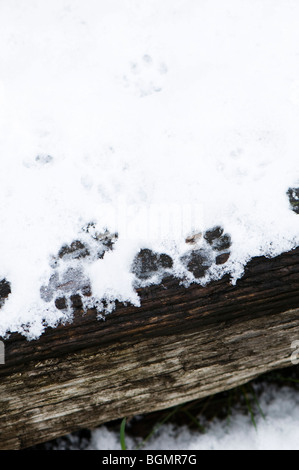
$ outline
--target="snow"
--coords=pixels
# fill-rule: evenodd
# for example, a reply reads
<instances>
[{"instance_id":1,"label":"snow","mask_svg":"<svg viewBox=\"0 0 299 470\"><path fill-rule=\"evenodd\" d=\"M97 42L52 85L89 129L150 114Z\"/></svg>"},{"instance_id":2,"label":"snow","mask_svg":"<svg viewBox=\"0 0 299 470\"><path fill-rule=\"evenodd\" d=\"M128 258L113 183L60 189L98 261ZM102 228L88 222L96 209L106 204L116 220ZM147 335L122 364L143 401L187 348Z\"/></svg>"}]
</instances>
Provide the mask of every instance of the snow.
<instances>
[{"instance_id":1,"label":"snow","mask_svg":"<svg viewBox=\"0 0 299 470\"><path fill-rule=\"evenodd\" d=\"M280 387L268 384L259 398L259 404L264 416L258 413L255 414L256 429L249 416L244 414L235 406L229 419L214 419L205 426L205 434L195 431L191 431L187 426L176 426L172 424L166 424L160 427L157 433L150 438L142 449L147 450L186 450L190 451L199 450L299 450L299 396L296 390L286 386ZM83 443L78 440L75 434L67 436L67 439L60 440L55 444L55 448L62 449L113 450L120 450L120 443L119 432L108 430L106 426L102 426L92 431L90 440ZM127 432L126 443L128 450L136 449L141 440L130 438Z\"/></svg>"},{"instance_id":2,"label":"snow","mask_svg":"<svg viewBox=\"0 0 299 470\"><path fill-rule=\"evenodd\" d=\"M189 248L184 241L186 237L219 225L232 237L230 261L221 266L213 266L199 282L205 283L228 272L234 282L242 275L244 267L250 258L260 255L273 256L299 245L299 218L290 208L286 193L289 188L299 186L299 143L297 125L299 114L299 6L296 0L109 0L0 0L0 149L1 161L0 184L0 280L6 278L11 284L11 293L0 311L0 335L17 330L31 339L38 337L45 327L70 318L70 310L57 310L53 298L47 301L41 298L41 287L48 285L51 276L63 278L71 267L78 275L78 284L89 278L96 300L108 299L108 311L112 310L115 299L139 305L139 299L134 288L136 280L131 268L134 257L142 247L172 256L174 273L188 282L195 281L179 260ZM119 233L114 249L101 258L91 255L85 260L66 260L54 268L53 259L64 245L79 239L93 248L93 238L82 229L92 222L98 232ZM147 282L159 282L158 275Z\"/></svg>"}]
</instances>

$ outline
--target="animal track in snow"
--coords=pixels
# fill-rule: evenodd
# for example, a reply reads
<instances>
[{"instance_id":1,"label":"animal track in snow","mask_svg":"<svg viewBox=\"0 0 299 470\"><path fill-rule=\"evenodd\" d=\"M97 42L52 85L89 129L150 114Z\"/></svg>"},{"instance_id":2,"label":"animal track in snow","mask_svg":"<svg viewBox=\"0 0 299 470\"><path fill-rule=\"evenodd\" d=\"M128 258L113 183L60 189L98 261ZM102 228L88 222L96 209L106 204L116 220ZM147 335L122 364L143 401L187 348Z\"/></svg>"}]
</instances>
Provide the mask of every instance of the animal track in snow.
<instances>
[{"instance_id":1,"label":"animal track in snow","mask_svg":"<svg viewBox=\"0 0 299 470\"><path fill-rule=\"evenodd\" d=\"M299 188L289 188L288 192L287 193L291 206L292 210L296 213L299 214Z\"/></svg>"},{"instance_id":2,"label":"animal track in snow","mask_svg":"<svg viewBox=\"0 0 299 470\"><path fill-rule=\"evenodd\" d=\"M74 309L78 308L82 308L84 303L83 298L87 298L92 296L90 281L84 271L84 264L104 257L106 252L112 250L119 235L107 232L103 233L98 233L93 222L83 228L84 235L82 239L74 240L71 244L62 246L57 255L52 257L51 264L53 272L47 285L43 285L40 289L40 296L46 302L54 301L56 308L62 310L70 308Z\"/></svg>"},{"instance_id":3,"label":"animal track in snow","mask_svg":"<svg viewBox=\"0 0 299 470\"><path fill-rule=\"evenodd\" d=\"M230 256L231 238L229 234L225 233L223 228L219 226L216 226L203 233L196 234L187 238L186 241L189 245L194 245L194 249L191 249L180 258L181 262L185 267L196 279L203 278L208 270L212 267L213 264L222 265L226 263Z\"/></svg>"},{"instance_id":4,"label":"animal track in snow","mask_svg":"<svg viewBox=\"0 0 299 470\"><path fill-rule=\"evenodd\" d=\"M173 262L172 258L168 255L163 253L163 254L156 253L149 249L141 249L134 259L132 267L132 271L136 276L139 280L147 280L156 275L165 275L173 266Z\"/></svg>"},{"instance_id":5,"label":"animal track in snow","mask_svg":"<svg viewBox=\"0 0 299 470\"><path fill-rule=\"evenodd\" d=\"M6 300L11 292L11 285L5 278L0 281L0 308L3 306Z\"/></svg>"},{"instance_id":6,"label":"animal track in snow","mask_svg":"<svg viewBox=\"0 0 299 470\"><path fill-rule=\"evenodd\" d=\"M218 225L205 232L191 235L184 241L191 247L181 256L179 261L182 266L197 279L203 278L209 269L214 265L224 265L228 260L230 256L231 238L229 234L225 233L223 228ZM155 276L160 276L161 279L167 275L171 274L174 263L172 258L169 255L156 253L149 249L144 248L136 255L132 265L131 270L141 282L149 280Z\"/></svg>"},{"instance_id":7,"label":"animal track in snow","mask_svg":"<svg viewBox=\"0 0 299 470\"><path fill-rule=\"evenodd\" d=\"M165 77L168 71L166 64L163 62L155 62L150 55L146 54L138 61L131 62L129 69L126 75L123 76L124 86L136 93L139 97L143 97L151 95L155 93L161 92L165 82Z\"/></svg>"}]
</instances>

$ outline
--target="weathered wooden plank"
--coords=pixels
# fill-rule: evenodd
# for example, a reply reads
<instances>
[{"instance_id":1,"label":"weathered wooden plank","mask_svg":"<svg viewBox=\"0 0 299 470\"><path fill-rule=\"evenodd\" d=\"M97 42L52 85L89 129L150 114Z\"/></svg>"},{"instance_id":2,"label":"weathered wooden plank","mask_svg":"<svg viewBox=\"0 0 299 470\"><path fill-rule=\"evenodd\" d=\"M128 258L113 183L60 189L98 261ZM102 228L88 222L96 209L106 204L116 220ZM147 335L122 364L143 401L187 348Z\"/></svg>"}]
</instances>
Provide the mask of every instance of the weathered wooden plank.
<instances>
[{"instance_id":1,"label":"weathered wooden plank","mask_svg":"<svg viewBox=\"0 0 299 470\"><path fill-rule=\"evenodd\" d=\"M92 427L104 422L124 416L152 411L225 390L246 382L266 371L291 365L291 343L299 338L299 248L272 259L256 258L250 262L243 277L232 287L227 276L203 288L195 284L186 289L173 278L165 279L161 285L140 290L141 304L139 308L118 304L116 310L103 321L96 320L96 310L90 310L84 316L78 308L72 323L47 330L39 340L29 342L15 333L5 342L6 364L0 367L0 449L24 448L59 436L83 427Z\"/></svg>"}]
</instances>

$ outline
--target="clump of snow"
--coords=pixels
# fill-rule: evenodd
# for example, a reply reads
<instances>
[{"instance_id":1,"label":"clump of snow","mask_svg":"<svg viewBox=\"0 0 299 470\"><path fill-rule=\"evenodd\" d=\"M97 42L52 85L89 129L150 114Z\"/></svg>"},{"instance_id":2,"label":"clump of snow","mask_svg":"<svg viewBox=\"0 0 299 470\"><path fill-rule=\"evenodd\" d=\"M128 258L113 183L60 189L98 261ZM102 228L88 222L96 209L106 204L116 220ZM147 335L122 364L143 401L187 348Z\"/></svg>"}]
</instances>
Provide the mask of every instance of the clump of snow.
<instances>
[{"instance_id":1,"label":"clump of snow","mask_svg":"<svg viewBox=\"0 0 299 470\"><path fill-rule=\"evenodd\" d=\"M134 258L140 249L149 249L172 257L174 274L195 280L179 261L190 248L184 241L188 237L221 225L232 240L229 261L212 267L199 282L206 282L229 271L234 282L243 272L244 266L251 257L261 255L273 256L299 245L299 217L290 208L287 190L299 186L299 143L297 125L299 114L299 4L292 0L165 0L161 2L157 0L72 0L25 0L1 0L0 7L0 144L1 161L0 184L0 278L10 282L11 292L0 311L0 336L9 331L19 331L31 338L41 335L45 324L53 325L70 317L69 311L56 309L54 299L41 298L41 290L56 272L51 262L63 246L77 240L86 241L83 228L91 223L99 233L118 233L117 244L101 258L97 256L70 261L70 268L79 270L90 281L94 298L127 301L138 305L139 300L134 288L136 279L131 269Z\"/></svg>"}]
</instances>

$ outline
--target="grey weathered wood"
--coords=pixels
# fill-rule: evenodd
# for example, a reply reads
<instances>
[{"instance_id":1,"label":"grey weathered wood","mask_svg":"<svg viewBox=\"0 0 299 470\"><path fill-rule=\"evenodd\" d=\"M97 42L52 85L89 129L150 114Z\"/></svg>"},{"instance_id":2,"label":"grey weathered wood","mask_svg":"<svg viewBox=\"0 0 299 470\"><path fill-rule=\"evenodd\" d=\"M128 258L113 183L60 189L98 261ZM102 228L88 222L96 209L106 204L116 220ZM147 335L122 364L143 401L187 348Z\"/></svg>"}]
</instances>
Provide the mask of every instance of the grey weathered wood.
<instances>
[{"instance_id":1,"label":"grey weathered wood","mask_svg":"<svg viewBox=\"0 0 299 470\"><path fill-rule=\"evenodd\" d=\"M83 316L80 310L76 311L73 323L47 330L39 340L29 342L15 333L5 342L6 364L0 367L0 449L19 449L43 442L83 427L91 427L116 418L160 409L229 389L246 382L269 370L291 366L292 342L299 339L299 252L299 248L273 259L258 258L250 262L242 279L233 287L226 277L203 288L195 284L186 289L175 279L165 279L161 285L140 290L142 304L140 308L119 304L116 310L104 322L96 320L96 310L90 310Z\"/></svg>"}]
</instances>

